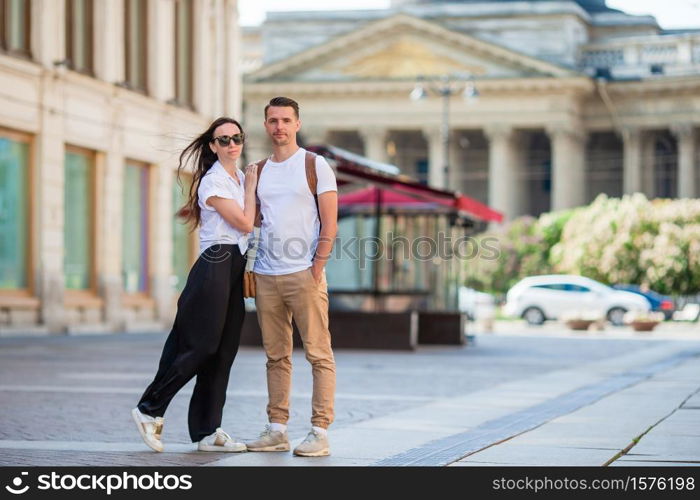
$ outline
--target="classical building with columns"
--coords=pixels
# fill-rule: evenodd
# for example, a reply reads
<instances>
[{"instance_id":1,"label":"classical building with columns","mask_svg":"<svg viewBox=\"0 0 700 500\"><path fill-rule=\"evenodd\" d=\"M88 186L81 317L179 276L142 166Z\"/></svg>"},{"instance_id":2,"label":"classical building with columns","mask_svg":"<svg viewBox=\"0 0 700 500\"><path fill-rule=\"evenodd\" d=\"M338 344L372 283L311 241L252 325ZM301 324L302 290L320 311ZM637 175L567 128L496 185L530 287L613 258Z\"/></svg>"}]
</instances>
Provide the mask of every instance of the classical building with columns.
<instances>
[{"instance_id":1,"label":"classical building with columns","mask_svg":"<svg viewBox=\"0 0 700 500\"><path fill-rule=\"evenodd\" d=\"M169 327L175 312L177 296L198 253L197 237L175 219L174 213L184 202L184 193L175 180L179 151L218 115L241 115L240 45L237 0L0 0L0 334L162 330Z\"/></svg>"},{"instance_id":2,"label":"classical building with columns","mask_svg":"<svg viewBox=\"0 0 700 500\"><path fill-rule=\"evenodd\" d=\"M700 123L700 30L664 31L651 16L635 16L607 7L604 0L456 1L402 0L385 10L269 13L260 29L244 29L244 62L249 71L244 80L244 117L252 136L251 160L267 154L261 123L264 104L275 95L287 95L301 102L303 140L308 143L328 143L401 168L402 172L419 178L432 185L458 190L503 212L508 219L586 204L602 192L612 196L641 192L650 197L696 197L700 192L700 160L698 138ZM418 83L425 99L409 100Z\"/></svg>"}]
</instances>

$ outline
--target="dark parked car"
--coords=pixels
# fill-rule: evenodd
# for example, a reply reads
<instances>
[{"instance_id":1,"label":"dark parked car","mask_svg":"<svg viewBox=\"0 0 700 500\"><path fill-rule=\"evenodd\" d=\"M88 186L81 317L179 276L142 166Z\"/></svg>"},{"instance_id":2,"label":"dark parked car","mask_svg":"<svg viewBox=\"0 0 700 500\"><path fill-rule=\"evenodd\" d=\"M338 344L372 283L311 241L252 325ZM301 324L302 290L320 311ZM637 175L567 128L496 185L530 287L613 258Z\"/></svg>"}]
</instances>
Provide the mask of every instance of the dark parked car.
<instances>
[{"instance_id":1,"label":"dark parked car","mask_svg":"<svg viewBox=\"0 0 700 500\"><path fill-rule=\"evenodd\" d=\"M627 291L644 296L650 303L652 311L656 312L660 312L664 314L666 321L671 319L676 308L673 299L668 296L662 295L652 290L642 290L640 286L628 284L620 284L611 286L616 289Z\"/></svg>"}]
</instances>

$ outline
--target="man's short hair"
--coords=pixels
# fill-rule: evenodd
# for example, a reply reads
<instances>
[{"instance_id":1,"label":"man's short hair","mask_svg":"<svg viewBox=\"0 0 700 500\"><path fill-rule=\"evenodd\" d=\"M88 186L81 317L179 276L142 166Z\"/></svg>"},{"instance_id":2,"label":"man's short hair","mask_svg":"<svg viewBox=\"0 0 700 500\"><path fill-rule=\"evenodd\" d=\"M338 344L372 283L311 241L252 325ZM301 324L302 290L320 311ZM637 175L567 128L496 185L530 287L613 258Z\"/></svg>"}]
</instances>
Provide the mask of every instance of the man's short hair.
<instances>
[{"instance_id":1,"label":"man's short hair","mask_svg":"<svg viewBox=\"0 0 700 500\"><path fill-rule=\"evenodd\" d=\"M267 112L270 107L291 107L294 111L295 117L299 120L299 106L297 102L290 98L281 96L279 96L271 99L264 109L264 115L266 120L267 116Z\"/></svg>"}]
</instances>

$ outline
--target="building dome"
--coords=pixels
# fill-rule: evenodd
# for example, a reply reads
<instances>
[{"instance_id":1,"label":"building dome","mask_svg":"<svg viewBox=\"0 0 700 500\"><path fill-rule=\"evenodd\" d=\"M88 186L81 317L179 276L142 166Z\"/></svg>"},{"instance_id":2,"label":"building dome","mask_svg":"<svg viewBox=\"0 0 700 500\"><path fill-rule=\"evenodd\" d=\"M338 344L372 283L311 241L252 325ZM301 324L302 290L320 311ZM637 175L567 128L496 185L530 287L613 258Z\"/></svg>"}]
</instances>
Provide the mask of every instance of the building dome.
<instances>
[{"instance_id":1,"label":"building dome","mask_svg":"<svg viewBox=\"0 0 700 500\"><path fill-rule=\"evenodd\" d=\"M392 6L424 4L451 3L497 3L522 2L523 0L392 0ZM606 6L606 0L571 0L577 3L588 12L595 12L616 11ZM534 3L560 1L562 0L524 0L526 1Z\"/></svg>"}]
</instances>

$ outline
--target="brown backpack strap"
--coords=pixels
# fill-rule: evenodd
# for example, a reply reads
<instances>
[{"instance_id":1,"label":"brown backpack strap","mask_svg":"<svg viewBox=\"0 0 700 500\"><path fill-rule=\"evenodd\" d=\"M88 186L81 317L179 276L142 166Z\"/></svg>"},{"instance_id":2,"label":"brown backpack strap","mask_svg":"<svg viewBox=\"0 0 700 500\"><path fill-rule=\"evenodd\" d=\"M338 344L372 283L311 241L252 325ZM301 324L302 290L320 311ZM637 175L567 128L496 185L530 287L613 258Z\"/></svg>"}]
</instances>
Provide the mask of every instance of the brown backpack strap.
<instances>
[{"instance_id":1,"label":"brown backpack strap","mask_svg":"<svg viewBox=\"0 0 700 500\"><path fill-rule=\"evenodd\" d=\"M257 190L260 179L261 174L263 169L267 162L267 159L264 159L256 162L257 168L257 172L256 189L255 187L256 195L256 212L254 222L254 227L261 227L262 217L260 207L260 201L257 195Z\"/></svg>"},{"instance_id":2,"label":"brown backpack strap","mask_svg":"<svg viewBox=\"0 0 700 500\"><path fill-rule=\"evenodd\" d=\"M307 151L305 157L305 167L307 182L312 195L313 195L318 215L319 213L319 222L320 220L320 214L318 202L317 187L318 180L316 170L316 160L317 154Z\"/></svg>"}]
</instances>

